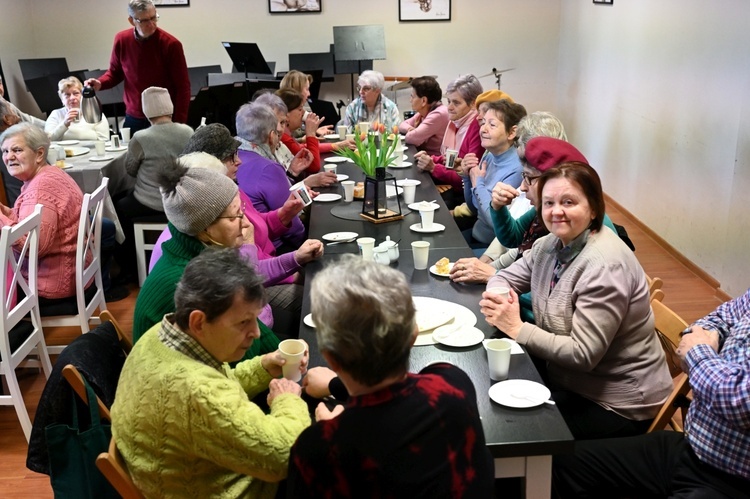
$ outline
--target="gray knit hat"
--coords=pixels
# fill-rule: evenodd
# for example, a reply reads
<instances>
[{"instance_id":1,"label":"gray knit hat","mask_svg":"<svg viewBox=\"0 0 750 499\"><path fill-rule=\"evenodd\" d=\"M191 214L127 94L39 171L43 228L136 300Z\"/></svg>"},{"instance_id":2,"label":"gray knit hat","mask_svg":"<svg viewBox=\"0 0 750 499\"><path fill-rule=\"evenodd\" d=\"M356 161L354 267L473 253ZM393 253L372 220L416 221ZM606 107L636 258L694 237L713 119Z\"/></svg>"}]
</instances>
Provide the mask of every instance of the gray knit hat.
<instances>
[{"instance_id":1,"label":"gray knit hat","mask_svg":"<svg viewBox=\"0 0 750 499\"><path fill-rule=\"evenodd\" d=\"M218 123L212 123L198 129L191 137L182 152L182 156L193 152L204 152L212 155L222 161L235 154L241 143L232 136L228 128L222 124Z\"/></svg>"},{"instance_id":2,"label":"gray knit hat","mask_svg":"<svg viewBox=\"0 0 750 499\"><path fill-rule=\"evenodd\" d=\"M174 107L167 89L160 87L149 87L142 92L142 109L145 116L150 119L151 118L162 116L168 116L173 115Z\"/></svg>"},{"instance_id":3,"label":"gray knit hat","mask_svg":"<svg viewBox=\"0 0 750 499\"><path fill-rule=\"evenodd\" d=\"M233 200L238 193L238 187L230 178L216 171L206 168L193 167L187 168L177 159L166 164L159 175L159 180L165 214L170 222L181 232L190 236L194 236L204 230L216 220Z\"/></svg>"}]
</instances>

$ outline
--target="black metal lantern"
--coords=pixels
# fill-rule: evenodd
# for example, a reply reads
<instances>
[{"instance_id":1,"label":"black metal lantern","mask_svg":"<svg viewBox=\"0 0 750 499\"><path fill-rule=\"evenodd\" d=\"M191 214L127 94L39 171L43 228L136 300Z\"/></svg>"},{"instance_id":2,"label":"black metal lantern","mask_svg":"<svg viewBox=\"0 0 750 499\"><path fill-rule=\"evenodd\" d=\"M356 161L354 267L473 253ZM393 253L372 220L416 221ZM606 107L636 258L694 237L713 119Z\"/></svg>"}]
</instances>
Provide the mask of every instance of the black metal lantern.
<instances>
[{"instance_id":1,"label":"black metal lantern","mask_svg":"<svg viewBox=\"0 0 750 499\"><path fill-rule=\"evenodd\" d=\"M404 219L401 211L397 185L395 177L387 173L385 168L375 168L375 177L366 176L365 180L363 208L362 207L361 217L369 221L376 223L382 223Z\"/></svg>"}]
</instances>

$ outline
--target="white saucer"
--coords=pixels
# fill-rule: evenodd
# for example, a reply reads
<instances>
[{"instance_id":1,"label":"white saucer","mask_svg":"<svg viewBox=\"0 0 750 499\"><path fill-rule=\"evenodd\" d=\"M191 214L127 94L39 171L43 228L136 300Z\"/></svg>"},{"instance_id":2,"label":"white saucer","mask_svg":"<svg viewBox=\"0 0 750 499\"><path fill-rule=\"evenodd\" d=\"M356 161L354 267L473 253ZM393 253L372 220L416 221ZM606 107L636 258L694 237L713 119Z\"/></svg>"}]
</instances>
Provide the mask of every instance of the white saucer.
<instances>
[{"instance_id":1,"label":"white saucer","mask_svg":"<svg viewBox=\"0 0 750 499\"><path fill-rule=\"evenodd\" d=\"M547 387L541 384L529 380L519 379L513 379L499 382L491 386L489 390L489 395L492 400L497 403L508 407L519 408L529 408L538 406L543 404L550 399L551 393ZM520 395L520 397L514 395Z\"/></svg>"},{"instance_id":2,"label":"white saucer","mask_svg":"<svg viewBox=\"0 0 750 499\"><path fill-rule=\"evenodd\" d=\"M117 152L126 150L129 148L126 146L122 146L121 144L121 146L117 148L113 147L107 147L106 146L105 151L110 152Z\"/></svg>"},{"instance_id":3,"label":"white saucer","mask_svg":"<svg viewBox=\"0 0 750 499\"><path fill-rule=\"evenodd\" d=\"M337 133L335 134L328 134L323 137L326 140L337 141L340 139L340 135Z\"/></svg>"},{"instance_id":4,"label":"white saucer","mask_svg":"<svg viewBox=\"0 0 750 499\"><path fill-rule=\"evenodd\" d=\"M419 210L419 206L421 202L416 202L408 205L408 207L410 210L418 212ZM430 204L434 209L435 210L439 209L440 205L434 202Z\"/></svg>"},{"instance_id":5,"label":"white saucer","mask_svg":"<svg viewBox=\"0 0 750 499\"><path fill-rule=\"evenodd\" d=\"M326 194L321 194L314 198L313 200L319 202L332 202L340 200L343 196L339 194L329 193L324 193Z\"/></svg>"},{"instance_id":6,"label":"white saucer","mask_svg":"<svg viewBox=\"0 0 750 499\"><path fill-rule=\"evenodd\" d=\"M354 232L331 232L333 233L323 234L322 239L326 241L333 242L345 240L350 240L358 237L358 233Z\"/></svg>"},{"instance_id":7,"label":"white saucer","mask_svg":"<svg viewBox=\"0 0 750 499\"><path fill-rule=\"evenodd\" d=\"M475 327L471 326L461 326L457 329L452 325L446 325L435 329L432 336L435 341L444 345L459 348L474 346L482 342L485 336L483 332Z\"/></svg>"},{"instance_id":8,"label":"white saucer","mask_svg":"<svg viewBox=\"0 0 750 499\"><path fill-rule=\"evenodd\" d=\"M404 161L400 164L402 165L389 165L388 168L400 169L401 168L408 168L412 166L412 163L407 161Z\"/></svg>"},{"instance_id":9,"label":"white saucer","mask_svg":"<svg viewBox=\"0 0 750 499\"><path fill-rule=\"evenodd\" d=\"M408 181L413 182L417 182L413 185L420 185L421 183L421 181L414 179L400 179L402 180L397 180L396 183L397 186L403 187L403 183L408 180Z\"/></svg>"},{"instance_id":10,"label":"white saucer","mask_svg":"<svg viewBox=\"0 0 750 499\"><path fill-rule=\"evenodd\" d=\"M312 319L312 314L310 313L303 318L303 323L309 327L314 328L315 328L315 325Z\"/></svg>"},{"instance_id":11,"label":"white saucer","mask_svg":"<svg viewBox=\"0 0 750 499\"><path fill-rule=\"evenodd\" d=\"M420 233L433 233L440 232L445 230L445 226L441 224L437 223L433 223L431 229L424 229L421 227L421 223L417 223L410 226L410 230Z\"/></svg>"},{"instance_id":12,"label":"white saucer","mask_svg":"<svg viewBox=\"0 0 750 499\"><path fill-rule=\"evenodd\" d=\"M337 182L345 181L345 180L349 179L349 176L345 174L337 174L336 178Z\"/></svg>"},{"instance_id":13,"label":"white saucer","mask_svg":"<svg viewBox=\"0 0 750 499\"><path fill-rule=\"evenodd\" d=\"M442 277L449 277L450 275L450 271L452 268L454 264L452 261L450 264L449 262L449 272L444 274L437 271L436 265L432 265L429 269L429 272L435 275ZM434 222L433 225L435 225Z\"/></svg>"},{"instance_id":14,"label":"white saucer","mask_svg":"<svg viewBox=\"0 0 750 499\"><path fill-rule=\"evenodd\" d=\"M88 157L89 161L98 162L109 161L114 159L114 156L104 154L106 155L102 156L94 156L89 158Z\"/></svg>"},{"instance_id":15,"label":"white saucer","mask_svg":"<svg viewBox=\"0 0 750 499\"><path fill-rule=\"evenodd\" d=\"M74 145L79 143L81 141L77 140L64 140L62 141L58 141L54 142L54 144L63 146Z\"/></svg>"},{"instance_id":16,"label":"white saucer","mask_svg":"<svg viewBox=\"0 0 750 499\"><path fill-rule=\"evenodd\" d=\"M325 159L325 162L336 163L344 162L349 160L348 158L341 156L333 156Z\"/></svg>"}]
</instances>

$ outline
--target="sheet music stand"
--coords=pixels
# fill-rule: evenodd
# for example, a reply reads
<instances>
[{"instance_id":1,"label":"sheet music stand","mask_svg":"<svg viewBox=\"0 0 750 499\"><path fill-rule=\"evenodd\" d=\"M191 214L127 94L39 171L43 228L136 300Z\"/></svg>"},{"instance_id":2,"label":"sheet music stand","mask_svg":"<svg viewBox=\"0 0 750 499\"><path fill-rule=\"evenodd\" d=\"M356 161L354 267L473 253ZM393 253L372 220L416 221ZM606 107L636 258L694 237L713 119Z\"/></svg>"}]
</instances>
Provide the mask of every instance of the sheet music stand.
<instances>
[{"instance_id":1,"label":"sheet music stand","mask_svg":"<svg viewBox=\"0 0 750 499\"><path fill-rule=\"evenodd\" d=\"M382 25L364 25L360 26L333 26L334 42L334 61L357 61L359 75L363 71L362 66L363 61L381 60L386 59L384 29ZM352 73L351 80L352 100L355 94L354 78Z\"/></svg>"},{"instance_id":2,"label":"sheet music stand","mask_svg":"<svg viewBox=\"0 0 750 499\"><path fill-rule=\"evenodd\" d=\"M245 73L246 77L251 73L263 75L273 75L271 70L256 43L221 42L238 71Z\"/></svg>"}]
</instances>

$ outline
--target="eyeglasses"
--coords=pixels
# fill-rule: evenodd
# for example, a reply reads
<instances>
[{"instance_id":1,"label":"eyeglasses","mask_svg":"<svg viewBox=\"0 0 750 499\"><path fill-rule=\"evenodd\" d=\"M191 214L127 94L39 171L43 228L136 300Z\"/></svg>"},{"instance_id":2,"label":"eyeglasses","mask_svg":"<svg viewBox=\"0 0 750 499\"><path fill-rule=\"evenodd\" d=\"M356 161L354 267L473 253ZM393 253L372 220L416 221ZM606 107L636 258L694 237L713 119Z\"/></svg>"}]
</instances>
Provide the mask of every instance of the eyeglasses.
<instances>
[{"instance_id":1,"label":"eyeglasses","mask_svg":"<svg viewBox=\"0 0 750 499\"><path fill-rule=\"evenodd\" d=\"M522 173L522 178L529 186L533 186L538 179L539 179L541 175L531 175L525 172Z\"/></svg>"},{"instance_id":2,"label":"eyeglasses","mask_svg":"<svg viewBox=\"0 0 750 499\"><path fill-rule=\"evenodd\" d=\"M246 204L243 202L241 205L241 210L238 214L229 216L218 216L217 219L235 219L240 220L245 216L245 212Z\"/></svg>"},{"instance_id":3,"label":"eyeglasses","mask_svg":"<svg viewBox=\"0 0 750 499\"><path fill-rule=\"evenodd\" d=\"M374 89L370 86L359 86L358 84L357 88L357 92L362 92L367 93L373 90Z\"/></svg>"},{"instance_id":4,"label":"eyeglasses","mask_svg":"<svg viewBox=\"0 0 750 499\"><path fill-rule=\"evenodd\" d=\"M141 25L145 23L157 23L160 17L158 13L152 17L144 19L134 18L132 19L136 22Z\"/></svg>"}]
</instances>

